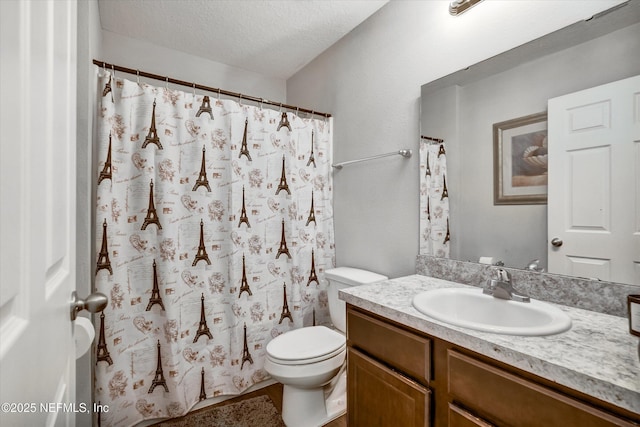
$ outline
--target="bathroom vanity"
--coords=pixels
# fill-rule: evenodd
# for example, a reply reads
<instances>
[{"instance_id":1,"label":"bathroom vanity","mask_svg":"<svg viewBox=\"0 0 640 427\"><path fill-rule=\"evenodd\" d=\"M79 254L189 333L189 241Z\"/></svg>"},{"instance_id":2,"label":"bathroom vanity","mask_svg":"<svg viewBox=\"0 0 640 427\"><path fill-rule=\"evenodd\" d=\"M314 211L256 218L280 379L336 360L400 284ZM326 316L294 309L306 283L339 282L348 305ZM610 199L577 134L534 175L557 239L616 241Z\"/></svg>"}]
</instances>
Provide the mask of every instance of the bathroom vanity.
<instances>
[{"instance_id":1,"label":"bathroom vanity","mask_svg":"<svg viewBox=\"0 0 640 427\"><path fill-rule=\"evenodd\" d=\"M570 307L558 306L569 314L573 323L569 331L554 335L529 337L493 334L454 326L422 315L412 305L413 296L426 290L467 286L456 283L419 275L415 275L342 290L339 296L347 302L348 386L348 424L356 426L564 426L640 426L640 364L637 351L638 339L628 334L628 319Z\"/></svg>"}]
</instances>

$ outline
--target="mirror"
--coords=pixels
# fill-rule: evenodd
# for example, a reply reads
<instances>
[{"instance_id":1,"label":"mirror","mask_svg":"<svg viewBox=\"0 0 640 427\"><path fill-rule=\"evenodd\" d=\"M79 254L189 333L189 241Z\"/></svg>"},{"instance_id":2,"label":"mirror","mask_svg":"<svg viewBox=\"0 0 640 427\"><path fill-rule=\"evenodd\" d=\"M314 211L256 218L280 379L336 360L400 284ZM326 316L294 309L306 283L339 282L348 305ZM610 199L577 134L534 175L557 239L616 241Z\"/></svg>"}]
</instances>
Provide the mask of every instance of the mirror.
<instances>
[{"instance_id":1,"label":"mirror","mask_svg":"<svg viewBox=\"0 0 640 427\"><path fill-rule=\"evenodd\" d=\"M640 74L640 2L629 2L585 21L580 22L487 60L422 86L421 93L421 135L436 139L443 139L446 152L446 186L449 199L449 258L477 263L481 257L516 268L526 268L533 259L540 259L539 266L547 271L547 251L550 244L547 232L547 205L538 203L499 205L494 204L494 144L493 125L529 116L546 111L548 99ZM425 234L426 199L421 194L421 254L437 255L423 251L422 241L439 237ZM634 187L632 180L625 192ZM422 157L420 173L424 173ZM429 140L421 139L425 145Z\"/></svg>"}]
</instances>

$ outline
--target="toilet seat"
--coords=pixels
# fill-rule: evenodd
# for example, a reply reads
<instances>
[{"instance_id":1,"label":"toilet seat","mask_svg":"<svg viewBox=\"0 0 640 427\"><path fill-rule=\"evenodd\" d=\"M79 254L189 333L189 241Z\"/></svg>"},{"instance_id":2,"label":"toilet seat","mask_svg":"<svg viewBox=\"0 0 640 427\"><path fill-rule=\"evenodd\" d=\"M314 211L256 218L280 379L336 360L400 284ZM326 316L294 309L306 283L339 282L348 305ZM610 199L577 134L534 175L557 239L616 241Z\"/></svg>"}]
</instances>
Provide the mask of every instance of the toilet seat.
<instances>
[{"instance_id":1,"label":"toilet seat","mask_svg":"<svg viewBox=\"0 0 640 427\"><path fill-rule=\"evenodd\" d=\"M316 326L302 328L287 332L277 337L268 343L266 350L268 358L274 363L285 365L298 365L316 363L333 357L341 353L346 347L346 340L343 335L324 326Z\"/></svg>"}]
</instances>

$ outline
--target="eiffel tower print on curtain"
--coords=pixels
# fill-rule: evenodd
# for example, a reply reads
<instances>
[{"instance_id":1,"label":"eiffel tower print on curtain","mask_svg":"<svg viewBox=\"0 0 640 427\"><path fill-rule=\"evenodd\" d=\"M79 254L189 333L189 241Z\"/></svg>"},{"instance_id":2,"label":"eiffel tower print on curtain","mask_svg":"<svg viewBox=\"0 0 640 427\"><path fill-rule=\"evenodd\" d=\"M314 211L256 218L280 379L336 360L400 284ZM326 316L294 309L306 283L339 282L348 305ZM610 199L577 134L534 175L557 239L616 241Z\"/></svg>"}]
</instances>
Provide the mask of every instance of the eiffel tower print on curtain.
<instances>
[{"instance_id":1,"label":"eiffel tower print on curtain","mask_svg":"<svg viewBox=\"0 0 640 427\"><path fill-rule=\"evenodd\" d=\"M112 180L112 166L111 161L112 141L112 137L110 132L109 134L109 143L107 151L107 155L104 166L99 176L98 181L98 186L103 180L107 179Z\"/></svg>"},{"instance_id":2,"label":"eiffel tower print on curtain","mask_svg":"<svg viewBox=\"0 0 640 427\"><path fill-rule=\"evenodd\" d=\"M275 194L278 195L282 190L286 191L288 195L292 195L291 194L286 178L285 157L283 154L282 161L282 168L280 181L277 189Z\"/></svg>"},{"instance_id":3,"label":"eiffel tower print on curtain","mask_svg":"<svg viewBox=\"0 0 640 427\"><path fill-rule=\"evenodd\" d=\"M108 350L106 341L104 321L105 317L103 310L100 315L100 324L98 341L96 355L96 366L99 362L103 361L107 362L108 365L112 365L113 363L112 359Z\"/></svg>"},{"instance_id":4,"label":"eiffel tower print on curtain","mask_svg":"<svg viewBox=\"0 0 640 427\"><path fill-rule=\"evenodd\" d=\"M206 171L206 156L205 158L206 149L203 145L202 152L202 158L200 172L192 191L196 191L200 186L204 186L210 193L211 190L207 176Z\"/></svg>"},{"instance_id":5,"label":"eiffel tower print on curtain","mask_svg":"<svg viewBox=\"0 0 640 427\"><path fill-rule=\"evenodd\" d=\"M443 175L443 188L441 196L441 200L443 200L448 197L448 192L446 182L446 175Z\"/></svg>"},{"instance_id":6,"label":"eiffel tower print on curtain","mask_svg":"<svg viewBox=\"0 0 640 427\"><path fill-rule=\"evenodd\" d=\"M244 324L244 338L243 353L241 365L241 371L244 366L245 361L246 362L250 362L248 363L253 364L253 359L249 351L247 337L247 332L246 321Z\"/></svg>"},{"instance_id":7,"label":"eiffel tower print on curtain","mask_svg":"<svg viewBox=\"0 0 640 427\"><path fill-rule=\"evenodd\" d=\"M315 253L313 249L312 248L311 261L311 269L307 284L308 287L312 282L316 282L316 285L319 285L319 282L318 277L316 273L315 266Z\"/></svg>"},{"instance_id":8,"label":"eiffel tower print on curtain","mask_svg":"<svg viewBox=\"0 0 640 427\"><path fill-rule=\"evenodd\" d=\"M166 311L165 310L164 304L160 294L158 282L157 271L156 267L157 267L155 259L154 259L152 267L153 269L153 280L151 296L145 311L150 311L153 306L157 304L161 307L162 311Z\"/></svg>"},{"instance_id":9,"label":"eiffel tower print on curtain","mask_svg":"<svg viewBox=\"0 0 640 427\"><path fill-rule=\"evenodd\" d=\"M101 269L107 269L112 276L113 272L109 258L109 254L107 244L107 222L105 217L103 224L103 232L101 250L98 255L97 259L97 263L96 276Z\"/></svg>"},{"instance_id":10,"label":"eiffel tower print on curtain","mask_svg":"<svg viewBox=\"0 0 640 427\"><path fill-rule=\"evenodd\" d=\"M199 109L196 114L196 117L201 117L199 116L203 113L207 113L209 114L211 119L213 119L213 114L212 109L210 104L210 100L209 96L204 96L203 99L202 103Z\"/></svg>"},{"instance_id":11,"label":"eiffel tower print on curtain","mask_svg":"<svg viewBox=\"0 0 640 427\"><path fill-rule=\"evenodd\" d=\"M312 130L311 137L311 148L309 158L307 163L306 166L309 166L312 162L314 168L318 167L316 165L314 153L314 130Z\"/></svg>"},{"instance_id":12,"label":"eiffel tower print on curtain","mask_svg":"<svg viewBox=\"0 0 640 427\"><path fill-rule=\"evenodd\" d=\"M150 126L149 131L143 143L142 148L146 148L148 144L155 144L160 150L164 149L161 143L156 128L155 112L156 104L155 99L153 103L153 108L151 122Z\"/></svg>"},{"instance_id":13,"label":"eiffel tower print on curtain","mask_svg":"<svg viewBox=\"0 0 640 427\"><path fill-rule=\"evenodd\" d=\"M285 234L285 227L284 220L283 218L282 223L281 240L278 252L277 251L276 259L278 259L282 254L286 254L290 260L292 258L288 248L287 245Z\"/></svg>"},{"instance_id":14,"label":"eiffel tower print on curtain","mask_svg":"<svg viewBox=\"0 0 640 427\"><path fill-rule=\"evenodd\" d=\"M191 266L195 266L199 261L204 260L208 265L212 265L208 255L206 251L206 247L204 241L204 232L203 230L204 224L202 219L200 222L200 241L197 253Z\"/></svg>"},{"instance_id":15,"label":"eiffel tower print on curtain","mask_svg":"<svg viewBox=\"0 0 640 427\"><path fill-rule=\"evenodd\" d=\"M238 298L240 298L243 292L247 292L251 297L253 295L248 283L246 272L246 271L245 257L243 253L242 262L242 274L241 285L239 293Z\"/></svg>"},{"instance_id":16,"label":"eiffel tower print on curtain","mask_svg":"<svg viewBox=\"0 0 640 427\"><path fill-rule=\"evenodd\" d=\"M202 401L207 399L207 397L205 389L205 372L203 367L201 370L201 383L200 390L199 401Z\"/></svg>"},{"instance_id":17,"label":"eiffel tower print on curtain","mask_svg":"<svg viewBox=\"0 0 640 427\"><path fill-rule=\"evenodd\" d=\"M204 292L201 295L201 314L198 329L194 338L193 343L196 343L202 335L206 335L209 339L213 338L206 321L205 311L204 304Z\"/></svg>"},{"instance_id":18,"label":"eiffel tower print on curtain","mask_svg":"<svg viewBox=\"0 0 640 427\"><path fill-rule=\"evenodd\" d=\"M241 224L245 223L249 229L250 228L251 228L246 210L245 199L245 188L243 185L242 194L242 205L240 219L238 224L238 228L240 228Z\"/></svg>"},{"instance_id":19,"label":"eiffel tower print on curtain","mask_svg":"<svg viewBox=\"0 0 640 427\"><path fill-rule=\"evenodd\" d=\"M112 77L113 76L109 75L109 79L104 88L102 94L103 97L112 92L111 81L112 83ZM113 94L112 96L112 103L113 101Z\"/></svg>"},{"instance_id":20,"label":"eiffel tower print on curtain","mask_svg":"<svg viewBox=\"0 0 640 427\"><path fill-rule=\"evenodd\" d=\"M242 157L244 155L249 161L253 161L252 160L250 153L248 149L247 141L247 137L248 119L245 119L245 122L243 136L240 152L238 158Z\"/></svg>"},{"instance_id":21,"label":"eiffel tower print on curtain","mask_svg":"<svg viewBox=\"0 0 640 427\"><path fill-rule=\"evenodd\" d=\"M314 199L314 195L312 190L312 194L311 203L309 215L305 226L307 226L312 222L316 225L317 225L315 216Z\"/></svg>"},{"instance_id":22,"label":"eiffel tower print on curtain","mask_svg":"<svg viewBox=\"0 0 640 427\"><path fill-rule=\"evenodd\" d=\"M287 318L292 322L293 322L292 315L289 308L287 299L286 284L287 283L283 284L283 305L281 315L279 322L280 325L286 317Z\"/></svg>"},{"instance_id":23,"label":"eiffel tower print on curtain","mask_svg":"<svg viewBox=\"0 0 640 427\"><path fill-rule=\"evenodd\" d=\"M283 112L281 115L281 119L277 129L279 132L281 128L284 127L288 128L290 132L292 130L291 126L289 122L288 117L286 112Z\"/></svg>"},{"instance_id":24,"label":"eiffel tower print on curtain","mask_svg":"<svg viewBox=\"0 0 640 427\"><path fill-rule=\"evenodd\" d=\"M155 206L154 197L153 186L154 188L153 180L150 181L149 200L147 214L143 223L141 230L146 230L147 226L151 224L155 224L160 231L162 228L156 210Z\"/></svg>"},{"instance_id":25,"label":"eiffel tower print on curtain","mask_svg":"<svg viewBox=\"0 0 640 427\"><path fill-rule=\"evenodd\" d=\"M443 244L445 244L450 241L451 236L450 233L449 220L448 217L446 222L447 224L446 230L446 234L445 237L443 241Z\"/></svg>"},{"instance_id":26,"label":"eiffel tower print on curtain","mask_svg":"<svg viewBox=\"0 0 640 427\"><path fill-rule=\"evenodd\" d=\"M148 393L149 394L153 393L154 389L158 386L163 386L164 390L168 393L169 391L163 372L161 356L161 345L159 339L157 342L157 365L156 372Z\"/></svg>"}]
</instances>

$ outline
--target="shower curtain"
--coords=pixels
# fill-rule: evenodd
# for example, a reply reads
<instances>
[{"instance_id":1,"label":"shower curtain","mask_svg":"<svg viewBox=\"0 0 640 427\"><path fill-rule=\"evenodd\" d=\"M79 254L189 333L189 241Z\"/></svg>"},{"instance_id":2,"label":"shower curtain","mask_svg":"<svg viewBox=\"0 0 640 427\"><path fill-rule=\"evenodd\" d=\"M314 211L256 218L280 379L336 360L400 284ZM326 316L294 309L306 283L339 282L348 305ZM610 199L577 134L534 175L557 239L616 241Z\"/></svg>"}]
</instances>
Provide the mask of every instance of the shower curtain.
<instances>
[{"instance_id":1,"label":"shower curtain","mask_svg":"<svg viewBox=\"0 0 640 427\"><path fill-rule=\"evenodd\" d=\"M446 182L446 150L443 142L435 142L429 140L421 139L420 144L420 241L420 254L448 258L450 249L449 197Z\"/></svg>"},{"instance_id":2,"label":"shower curtain","mask_svg":"<svg viewBox=\"0 0 640 427\"><path fill-rule=\"evenodd\" d=\"M267 342L292 328L329 323L325 269L335 266L333 227L331 166L332 152L331 120L311 118L223 99L120 79L99 68L97 102L96 290L109 296L109 306L96 317L95 402L109 407L109 411L96 414L102 426L129 426L146 419L182 416L198 402L211 397L238 394L269 377L263 368Z\"/></svg>"}]
</instances>

